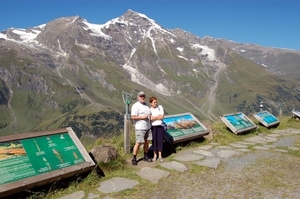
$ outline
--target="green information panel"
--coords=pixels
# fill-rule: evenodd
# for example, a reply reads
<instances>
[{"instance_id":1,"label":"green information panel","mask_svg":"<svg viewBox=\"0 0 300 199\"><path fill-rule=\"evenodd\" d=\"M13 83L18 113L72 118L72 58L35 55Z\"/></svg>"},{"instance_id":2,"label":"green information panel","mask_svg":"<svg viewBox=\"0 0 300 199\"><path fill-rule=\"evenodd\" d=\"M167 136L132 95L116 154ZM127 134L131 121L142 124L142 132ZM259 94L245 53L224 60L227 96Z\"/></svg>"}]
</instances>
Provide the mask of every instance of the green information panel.
<instances>
[{"instance_id":1,"label":"green information panel","mask_svg":"<svg viewBox=\"0 0 300 199\"><path fill-rule=\"evenodd\" d=\"M178 143L179 142L196 138L201 137L208 134L209 132L204 125L203 125L190 113L184 113L182 114L165 116L163 120L165 122L167 126L167 131L173 138L174 143Z\"/></svg>"},{"instance_id":2,"label":"green information panel","mask_svg":"<svg viewBox=\"0 0 300 199\"><path fill-rule=\"evenodd\" d=\"M228 114L220 116L221 120L235 133L238 134L243 133L250 130L254 129L258 128L257 127L247 116L240 112L238 113Z\"/></svg>"},{"instance_id":3,"label":"green information panel","mask_svg":"<svg viewBox=\"0 0 300 199\"><path fill-rule=\"evenodd\" d=\"M42 173L48 172L60 169L84 162L85 161L77 147L67 132L65 133L31 138L27 139L4 142L0 142L0 185L7 183L41 174Z\"/></svg>"},{"instance_id":4,"label":"green information panel","mask_svg":"<svg viewBox=\"0 0 300 199\"><path fill-rule=\"evenodd\" d=\"M255 113L253 116L261 123L265 126L268 127L272 126L277 125L280 123L278 119L273 115L267 111L260 111L262 112Z\"/></svg>"},{"instance_id":5,"label":"green information panel","mask_svg":"<svg viewBox=\"0 0 300 199\"><path fill-rule=\"evenodd\" d=\"M61 129L12 135L0 137L0 198L14 194L21 191L28 190L32 188L47 184L76 175L90 171L95 167L95 163L83 146L71 127L67 127Z\"/></svg>"}]
</instances>

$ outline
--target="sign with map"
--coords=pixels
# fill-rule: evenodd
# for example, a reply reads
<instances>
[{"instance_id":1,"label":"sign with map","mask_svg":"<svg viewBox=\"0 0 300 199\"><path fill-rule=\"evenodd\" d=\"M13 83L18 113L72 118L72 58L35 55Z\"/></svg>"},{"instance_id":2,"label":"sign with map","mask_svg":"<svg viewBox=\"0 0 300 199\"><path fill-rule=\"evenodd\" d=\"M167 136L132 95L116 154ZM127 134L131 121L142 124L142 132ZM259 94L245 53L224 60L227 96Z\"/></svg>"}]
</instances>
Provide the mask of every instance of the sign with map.
<instances>
[{"instance_id":1,"label":"sign with map","mask_svg":"<svg viewBox=\"0 0 300 199\"><path fill-rule=\"evenodd\" d=\"M20 191L36 185L45 182L54 181L59 178L62 179L73 174L78 174L93 168L95 164L86 151L71 128L66 128L53 131L29 133L30 134L20 134L12 136L0 137L0 195L9 191L12 193L15 191Z\"/></svg>"},{"instance_id":2,"label":"sign with map","mask_svg":"<svg viewBox=\"0 0 300 199\"><path fill-rule=\"evenodd\" d=\"M279 119L277 118L273 115L267 111L260 111L262 112L255 113L253 116L262 124L266 127L269 127L277 125L280 123Z\"/></svg>"},{"instance_id":3,"label":"sign with map","mask_svg":"<svg viewBox=\"0 0 300 199\"><path fill-rule=\"evenodd\" d=\"M190 113L184 113L182 114L172 115L168 115L164 117L163 121L166 123L167 127L167 132L173 139L173 143L177 143L197 138L202 137L208 134L209 132L203 124L195 118L195 116Z\"/></svg>"},{"instance_id":4,"label":"sign with map","mask_svg":"<svg viewBox=\"0 0 300 199\"><path fill-rule=\"evenodd\" d=\"M235 113L223 115L220 116L221 119L233 133L237 134L241 134L257 128L257 127L246 115L241 112L237 112L239 113Z\"/></svg>"}]
</instances>

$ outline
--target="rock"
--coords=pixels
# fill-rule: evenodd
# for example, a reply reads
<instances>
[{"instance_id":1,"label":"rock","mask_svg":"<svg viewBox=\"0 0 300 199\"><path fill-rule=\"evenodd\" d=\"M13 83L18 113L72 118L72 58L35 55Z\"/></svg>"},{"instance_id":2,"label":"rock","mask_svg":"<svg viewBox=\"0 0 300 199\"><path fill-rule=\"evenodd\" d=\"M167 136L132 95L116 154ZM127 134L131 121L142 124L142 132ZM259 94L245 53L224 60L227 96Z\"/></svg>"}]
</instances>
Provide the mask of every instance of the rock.
<instances>
[{"instance_id":1,"label":"rock","mask_svg":"<svg viewBox=\"0 0 300 199\"><path fill-rule=\"evenodd\" d=\"M100 162L107 163L116 159L117 159L118 155L119 155L118 152L113 146L109 145L100 145L90 150L90 154L92 154L94 160L98 165Z\"/></svg>"}]
</instances>

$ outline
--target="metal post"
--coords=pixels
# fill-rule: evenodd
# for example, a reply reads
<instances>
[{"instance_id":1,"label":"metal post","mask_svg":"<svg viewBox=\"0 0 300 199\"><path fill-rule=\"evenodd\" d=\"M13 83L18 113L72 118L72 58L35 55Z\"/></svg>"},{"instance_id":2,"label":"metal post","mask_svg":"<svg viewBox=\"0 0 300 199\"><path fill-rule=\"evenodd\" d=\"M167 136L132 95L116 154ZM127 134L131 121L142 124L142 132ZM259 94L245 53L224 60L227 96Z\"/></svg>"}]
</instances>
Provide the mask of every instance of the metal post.
<instances>
[{"instance_id":1,"label":"metal post","mask_svg":"<svg viewBox=\"0 0 300 199\"><path fill-rule=\"evenodd\" d=\"M131 102L132 98L132 94L127 93L123 91L122 94L123 100L125 104L125 108L126 112L124 116L124 150L126 153L130 153L130 135L129 131L130 127L130 121L129 106Z\"/></svg>"},{"instance_id":2,"label":"metal post","mask_svg":"<svg viewBox=\"0 0 300 199\"><path fill-rule=\"evenodd\" d=\"M282 115L282 105L283 104L279 103L279 109L280 107L279 113L279 117L283 116Z\"/></svg>"},{"instance_id":3,"label":"metal post","mask_svg":"<svg viewBox=\"0 0 300 199\"><path fill-rule=\"evenodd\" d=\"M264 111L263 110L264 105L263 107L263 101L261 101L259 108L260 106L260 112Z\"/></svg>"},{"instance_id":4,"label":"metal post","mask_svg":"<svg viewBox=\"0 0 300 199\"><path fill-rule=\"evenodd\" d=\"M293 111L295 111L295 105L293 103L292 110Z\"/></svg>"}]
</instances>

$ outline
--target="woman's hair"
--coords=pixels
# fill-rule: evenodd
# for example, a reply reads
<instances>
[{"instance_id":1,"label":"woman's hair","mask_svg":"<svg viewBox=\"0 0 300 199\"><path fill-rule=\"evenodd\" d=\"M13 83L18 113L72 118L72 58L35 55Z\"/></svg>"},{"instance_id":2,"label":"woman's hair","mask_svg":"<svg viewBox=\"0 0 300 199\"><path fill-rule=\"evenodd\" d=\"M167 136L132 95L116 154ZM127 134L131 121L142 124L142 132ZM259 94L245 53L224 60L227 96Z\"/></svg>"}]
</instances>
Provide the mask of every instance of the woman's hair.
<instances>
[{"instance_id":1,"label":"woman's hair","mask_svg":"<svg viewBox=\"0 0 300 199\"><path fill-rule=\"evenodd\" d=\"M149 102L151 103L155 100L157 100L157 98L153 96L149 98Z\"/></svg>"}]
</instances>

